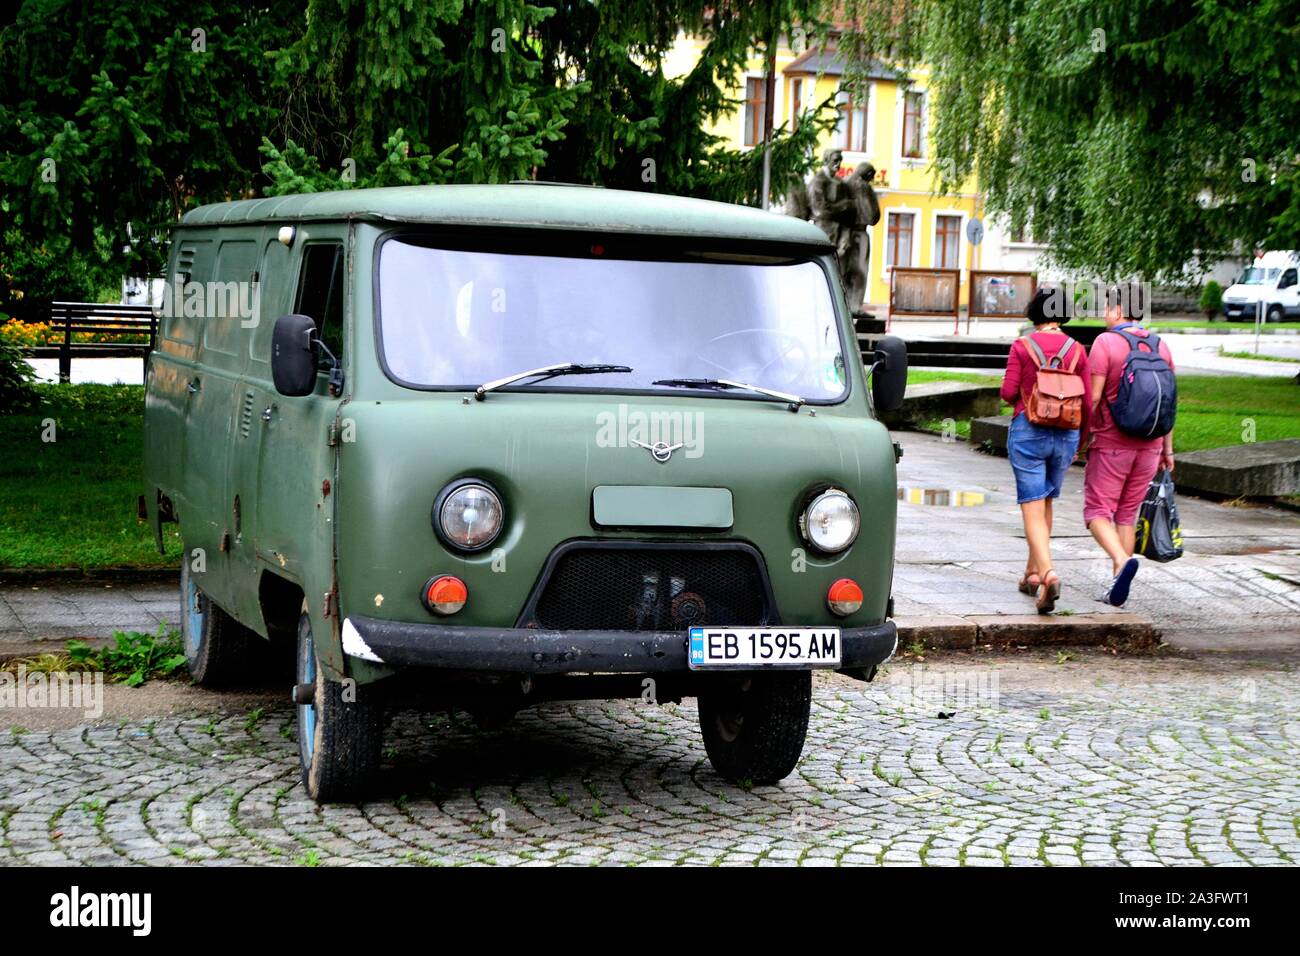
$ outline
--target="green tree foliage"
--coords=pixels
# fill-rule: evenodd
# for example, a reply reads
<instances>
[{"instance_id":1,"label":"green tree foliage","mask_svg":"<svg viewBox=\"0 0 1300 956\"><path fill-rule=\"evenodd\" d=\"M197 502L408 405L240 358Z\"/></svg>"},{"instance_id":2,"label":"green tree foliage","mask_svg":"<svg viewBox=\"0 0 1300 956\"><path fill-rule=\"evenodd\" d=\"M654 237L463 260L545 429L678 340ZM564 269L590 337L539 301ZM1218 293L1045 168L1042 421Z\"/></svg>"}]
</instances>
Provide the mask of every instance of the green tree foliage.
<instances>
[{"instance_id":1,"label":"green tree foliage","mask_svg":"<svg viewBox=\"0 0 1300 956\"><path fill-rule=\"evenodd\" d=\"M7 226L0 236L0 309L18 314L35 311L51 296L91 296L126 272L157 269L164 245L145 240L123 254L128 222L138 238L147 236L149 226L172 221L193 202L255 195L260 185L258 148L277 111L267 52L290 44L300 12L293 0L261 0L257 3L160 0L78 3L61 0L28 0L0 28L0 125L6 132L0 163L0 210ZM51 274L24 265L54 259L62 266Z\"/></svg>"},{"instance_id":2,"label":"green tree foliage","mask_svg":"<svg viewBox=\"0 0 1300 956\"><path fill-rule=\"evenodd\" d=\"M6 132L0 164L0 311L37 316L51 297L95 297L126 273L158 272L166 255L165 228L195 204L236 198L365 186L539 178L757 202L761 161L758 151L734 152L706 131L708 124L737 105L731 92L751 55L798 23L812 24L820 0L554 0L549 6L521 0L102 0L28 0L0 22L0 125ZM773 184L811 166L814 123L780 132L772 146ZM704 40L704 54L685 75L670 75L663 61L683 29Z\"/></svg>"},{"instance_id":3,"label":"green tree foliage","mask_svg":"<svg viewBox=\"0 0 1300 956\"><path fill-rule=\"evenodd\" d=\"M1004 213L1045 242L1059 265L1108 277L1178 278L1187 262L1212 260L1235 249L1300 248L1300 2L1293 0L1008 0L953 3L942 0L845 0L840 13L857 22L849 41L859 59L883 52L903 61L930 63L935 164L941 186L952 187L973 170L992 213Z\"/></svg>"}]
</instances>

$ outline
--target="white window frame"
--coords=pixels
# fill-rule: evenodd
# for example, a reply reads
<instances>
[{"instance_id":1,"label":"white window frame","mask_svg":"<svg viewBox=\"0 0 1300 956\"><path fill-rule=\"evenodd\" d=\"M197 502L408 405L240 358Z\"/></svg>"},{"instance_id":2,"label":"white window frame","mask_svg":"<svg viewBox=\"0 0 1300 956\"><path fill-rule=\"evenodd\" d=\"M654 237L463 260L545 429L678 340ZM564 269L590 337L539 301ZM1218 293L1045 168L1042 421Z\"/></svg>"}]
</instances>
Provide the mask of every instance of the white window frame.
<instances>
[{"instance_id":1,"label":"white window frame","mask_svg":"<svg viewBox=\"0 0 1300 956\"><path fill-rule=\"evenodd\" d=\"M900 85L896 92L896 112L897 122L895 131L893 151L896 166L913 168L928 165L929 161L928 136L929 128L929 91L916 85L905 87ZM903 152L903 138L905 126L905 96L909 93L919 93L921 97L920 135L921 155L917 157L904 157Z\"/></svg>"},{"instance_id":2,"label":"white window frame","mask_svg":"<svg viewBox=\"0 0 1300 956\"><path fill-rule=\"evenodd\" d=\"M959 218L957 259L959 264L955 267L960 271L964 271L967 251L965 231L969 213L957 208L946 208L932 210L930 231L932 240L931 247L931 262L933 268L943 268L937 264L938 218L942 216Z\"/></svg>"},{"instance_id":3,"label":"white window frame","mask_svg":"<svg viewBox=\"0 0 1300 956\"><path fill-rule=\"evenodd\" d=\"M741 126L739 141L741 149L749 150L761 145L762 141L761 133L762 123L762 117L759 121L760 134L754 144L745 144L746 129L745 116L747 101L748 83L749 79L756 79L762 82L766 79L765 73L759 72L747 71L742 78L740 87L741 99L738 111L738 120ZM774 130L780 127L782 121L781 112L781 103L774 103L774 116L773 120ZM784 97L777 97L778 101Z\"/></svg>"},{"instance_id":4,"label":"white window frame","mask_svg":"<svg viewBox=\"0 0 1300 956\"><path fill-rule=\"evenodd\" d=\"M875 81L870 81L867 86L866 102L861 108L866 129L865 146L864 150L854 150L846 147L842 148L847 165L855 166L864 161L868 160L875 150L875 122L877 94ZM838 126L839 96L848 92L837 88L836 95L837 124ZM834 132L838 135L838 129Z\"/></svg>"},{"instance_id":5,"label":"white window frame","mask_svg":"<svg viewBox=\"0 0 1300 956\"><path fill-rule=\"evenodd\" d=\"M887 263L887 253L889 241L889 217L898 214L911 214L913 218L912 239L909 260L903 267L908 268L917 267L920 250L920 242L921 236L919 226L922 222L922 209L905 206L896 206L881 210L881 219L879 225L881 229L881 246L873 246L873 258L875 254L875 249L879 247L880 276L886 287L890 288L890 267Z\"/></svg>"}]
</instances>

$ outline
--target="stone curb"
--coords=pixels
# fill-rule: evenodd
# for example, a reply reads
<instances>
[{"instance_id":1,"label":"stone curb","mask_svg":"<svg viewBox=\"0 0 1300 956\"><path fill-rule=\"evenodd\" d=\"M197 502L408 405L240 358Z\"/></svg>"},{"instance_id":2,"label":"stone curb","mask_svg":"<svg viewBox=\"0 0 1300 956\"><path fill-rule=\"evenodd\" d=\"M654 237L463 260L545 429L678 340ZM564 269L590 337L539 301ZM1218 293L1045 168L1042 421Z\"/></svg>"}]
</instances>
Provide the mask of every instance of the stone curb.
<instances>
[{"instance_id":1,"label":"stone curb","mask_svg":"<svg viewBox=\"0 0 1300 956\"><path fill-rule=\"evenodd\" d=\"M69 568L0 568L0 585L72 584L106 582L117 584L151 584L175 582L178 578L179 570L178 566L152 568L114 567L91 569Z\"/></svg>"},{"instance_id":2,"label":"stone curb","mask_svg":"<svg viewBox=\"0 0 1300 956\"><path fill-rule=\"evenodd\" d=\"M1120 646L1126 649L1141 650L1151 649L1159 643L1159 632L1151 619L1136 613L1118 612L1112 613L1068 615L971 615L965 616L933 615L897 618L900 649L916 642L929 649L973 649L978 646L1008 647L1013 646Z\"/></svg>"}]
</instances>

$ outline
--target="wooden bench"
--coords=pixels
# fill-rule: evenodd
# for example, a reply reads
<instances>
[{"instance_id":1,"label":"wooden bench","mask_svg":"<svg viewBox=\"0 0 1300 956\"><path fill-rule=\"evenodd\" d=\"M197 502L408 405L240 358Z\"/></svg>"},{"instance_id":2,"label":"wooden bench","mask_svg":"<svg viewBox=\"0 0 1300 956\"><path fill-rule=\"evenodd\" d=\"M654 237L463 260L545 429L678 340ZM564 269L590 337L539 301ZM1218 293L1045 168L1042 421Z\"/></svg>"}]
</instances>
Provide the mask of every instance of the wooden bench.
<instances>
[{"instance_id":1,"label":"wooden bench","mask_svg":"<svg viewBox=\"0 0 1300 956\"><path fill-rule=\"evenodd\" d=\"M53 330L63 336L60 344L35 347L30 353L37 358L57 357L59 361L59 382L70 382L71 358L138 356L144 361L146 373L149 354L155 347L159 321L151 306L71 302L52 302L49 322ZM110 338L146 337L146 342L105 341L101 342L73 342L75 333L93 333Z\"/></svg>"}]
</instances>

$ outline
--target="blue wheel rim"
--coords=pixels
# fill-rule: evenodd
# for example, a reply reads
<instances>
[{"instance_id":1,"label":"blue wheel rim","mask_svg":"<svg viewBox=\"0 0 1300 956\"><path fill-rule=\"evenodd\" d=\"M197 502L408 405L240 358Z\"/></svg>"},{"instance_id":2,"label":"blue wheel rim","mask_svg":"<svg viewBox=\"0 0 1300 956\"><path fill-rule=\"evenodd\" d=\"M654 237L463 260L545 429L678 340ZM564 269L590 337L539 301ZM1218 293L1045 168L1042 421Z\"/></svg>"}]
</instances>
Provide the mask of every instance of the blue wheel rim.
<instances>
[{"instance_id":1,"label":"blue wheel rim","mask_svg":"<svg viewBox=\"0 0 1300 956\"><path fill-rule=\"evenodd\" d=\"M202 642L204 619L200 593L192 576L187 576L186 603L186 626L184 635L186 655L192 660L196 658Z\"/></svg>"},{"instance_id":2,"label":"blue wheel rim","mask_svg":"<svg viewBox=\"0 0 1300 956\"><path fill-rule=\"evenodd\" d=\"M310 765L314 749L314 735L316 724L315 700L311 704L298 706L299 742L304 765ZM305 650L300 653L299 683L313 683L317 680L314 646L310 633L300 639L305 645Z\"/></svg>"}]
</instances>

